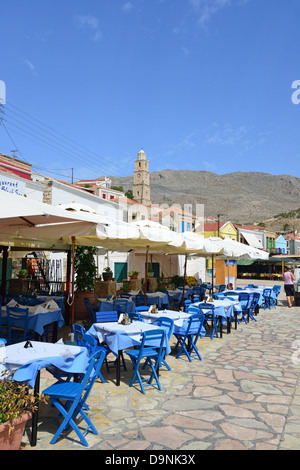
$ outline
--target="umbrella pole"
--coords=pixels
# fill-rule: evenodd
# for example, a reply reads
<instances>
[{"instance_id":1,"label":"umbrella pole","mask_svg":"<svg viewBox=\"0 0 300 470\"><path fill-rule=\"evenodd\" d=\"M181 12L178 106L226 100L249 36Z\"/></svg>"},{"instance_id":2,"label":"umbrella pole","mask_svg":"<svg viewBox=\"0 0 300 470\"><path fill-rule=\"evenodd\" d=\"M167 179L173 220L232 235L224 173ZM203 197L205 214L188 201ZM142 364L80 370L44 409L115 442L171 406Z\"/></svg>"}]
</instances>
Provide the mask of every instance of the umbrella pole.
<instances>
[{"instance_id":1,"label":"umbrella pole","mask_svg":"<svg viewBox=\"0 0 300 470\"><path fill-rule=\"evenodd\" d=\"M146 306L146 302L147 288L147 284L148 278L147 274L148 270L148 256L149 246L147 246L146 254L145 271L145 276L144 293L144 306Z\"/></svg>"},{"instance_id":2,"label":"umbrella pole","mask_svg":"<svg viewBox=\"0 0 300 470\"><path fill-rule=\"evenodd\" d=\"M212 286L211 295L213 295L214 291L214 256L212 256Z\"/></svg>"},{"instance_id":3,"label":"umbrella pole","mask_svg":"<svg viewBox=\"0 0 300 470\"><path fill-rule=\"evenodd\" d=\"M187 260L187 253L185 256L184 273L183 284L182 301L182 307L184 307L184 301L185 285L186 276Z\"/></svg>"},{"instance_id":4,"label":"umbrella pole","mask_svg":"<svg viewBox=\"0 0 300 470\"><path fill-rule=\"evenodd\" d=\"M74 290L75 272L75 237L72 237L72 262L71 281L72 295L71 314L71 322L72 326L75 322L74 313Z\"/></svg>"}]
</instances>

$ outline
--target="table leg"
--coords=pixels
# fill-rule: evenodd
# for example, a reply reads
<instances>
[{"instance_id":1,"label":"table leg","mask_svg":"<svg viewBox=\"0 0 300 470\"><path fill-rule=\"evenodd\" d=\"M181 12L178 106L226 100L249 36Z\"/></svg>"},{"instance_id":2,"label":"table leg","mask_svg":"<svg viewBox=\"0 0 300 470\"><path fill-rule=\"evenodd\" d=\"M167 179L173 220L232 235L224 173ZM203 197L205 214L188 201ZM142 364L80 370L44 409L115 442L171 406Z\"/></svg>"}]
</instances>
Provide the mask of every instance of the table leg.
<instances>
[{"instance_id":1,"label":"table leg","mask_svg":"<svg viewBox=\"0 0 300 470\"><path fill-rule=\"evenodd\" d=\"M33 414L32 415L32 425L31 440L30 442L32 447L36 446L37 440L37 431L38 419L39 403L37 403L37 407ZM40 371L38 371L35 383L34 390L34 397L37 398L39 394L40 386Z\"/></svg>"},{"instance_id":2,"label":"table leg","mask_svg":"<svg viewBox=\"0 0 300 470\"><path fill-rule=\"evenodd\" d=\"M235 323L235 328L237 331L237 312L234 313Z\"/></svg>"},{"instance_id":3,"label":"table leg","mask_svg":"<svg viewBox=\"0 0 300 470\"><path fill-rule=\"evenodd\" d=\"M121 355L121 351L118 351L118 355L116 361L116 385L119 386L120 384L120 365Z\"/></svg>"},{"instance_id":4,"label":"table leg","mask_svg":"<svg viewBox=\"0 0 300 470\"><path fill-rule=\"evenodd\" d=\"M231 332L231 322L229 318L227 318L227 334L230 334Z\"/></svg>"}]
</instances>

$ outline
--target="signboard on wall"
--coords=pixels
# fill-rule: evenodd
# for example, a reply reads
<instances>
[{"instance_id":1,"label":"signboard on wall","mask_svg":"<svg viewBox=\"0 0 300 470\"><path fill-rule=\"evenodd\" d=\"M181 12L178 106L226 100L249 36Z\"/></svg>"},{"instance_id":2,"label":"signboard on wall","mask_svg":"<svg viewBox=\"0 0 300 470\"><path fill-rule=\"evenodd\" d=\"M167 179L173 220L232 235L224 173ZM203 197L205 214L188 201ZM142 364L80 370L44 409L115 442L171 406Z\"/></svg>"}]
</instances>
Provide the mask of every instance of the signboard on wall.
<instances>
[{"instance_id":1,"label":"signboard on wall","mask_svg":"<svg viewBox=\"0 0 300 470\"><path fill-rule=\"evenodd\" d=\"M5 191L5 192L14 194L22 196L24 195L26 187L24 182L21 182L10 178L6 176L0 176L0 191Z\"/></svg>"}]
</instances>

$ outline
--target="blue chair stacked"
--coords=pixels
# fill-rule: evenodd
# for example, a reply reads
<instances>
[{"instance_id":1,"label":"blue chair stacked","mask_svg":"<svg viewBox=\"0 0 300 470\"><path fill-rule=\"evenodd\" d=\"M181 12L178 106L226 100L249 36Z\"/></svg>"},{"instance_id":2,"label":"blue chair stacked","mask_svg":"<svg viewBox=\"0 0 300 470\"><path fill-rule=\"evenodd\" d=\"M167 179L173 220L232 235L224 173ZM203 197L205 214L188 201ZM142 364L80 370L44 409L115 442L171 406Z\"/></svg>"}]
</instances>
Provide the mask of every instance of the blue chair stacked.
<instances>
[{"instance_id":1,"label":"blue chair stacked","mask_svg":"<svg viewBox=\"0 0 300 470\"><path fill-rule=\"evenodd\" d=\"M174 335L177 339L177 343L175 347L175 352L178 350L176 357L177 360L182 354L185 354L190 362L192 362L192 357L196 357L200 360L202 360L201 356L197 348L196 344L199 338L202 334L202 330L204 322L204 315L195 313L196 314L192 314L188 320L187 329L181 333L175 333Z\"/></svg>"},{"instance_id":2,"label":"blue chair stacked","mask_svg":"<svg viewBox=\"0 0 300 470\"><path fill-rule=\"evenodd\" d=\"M68 430L71 426L84 446L88 446L88 443L85 437L85 435L90 429L93 434L97 435L98 433L92 422L84 410L87 400L95 381L98 376L105 357L105 351L98 351L90 358L87 370L81 382L59 381L44 390L43 389L43 394L49 397L52 403L58 410L64 419L49 444L54 444L64 430ZM84 433L81 431L76 423L76 419L78 415L87 423L87 427Z\"/></svg>"},{"instance_id":3,"label":"blue chair stacked","mask_svg":"<svg viewBox=\"0 0 300 470\"><path fill-rule=\"evenodd\" d=\"M272 289L270 288L265 288L263 291L263 306L264 310L267 308L271 309L273 306L274 308L276 307L275 303L275 299L272 298Z\"/></svg>"},{"instance_id":4,"label":"blue chair stacked","mask_svg":"<svg viewBox=\"0 0 300 470\"><path fill-rule=\"evenodd\" d=\"M210 333L206 333L206 336L210 336L211 340L216 336L218 339L218 331L217 329L219 324L219 322L221 326L221 322L220 320L215 314L215 308L213 304L209 303L201 303L199 306L200 313L204 315L204 325L206 332L208 327L208 323L211 322L211 326L212 332ZM203 311L206 310L206 312Z\"/></svg>"},{"instance_id":5,"label":"blue chair stacked","mask_svg":"<svg viewBox=\"0 0 300 470\"><path fill-rule=\"evenodd\" d=\"M160 329L155 329L142 332L141 335L142 340L140 345L135 349L124 351L131 359L133 367L133 374L129 386L132 387L135 383L139 383L142 393L145 394L145 386L157 386L160 391L161 387L157 372L162 358L165 335L165 331ZM142 359L146 359L151 369L150 379L142 378L139 369Z\"/></svg>"}]
</instances>

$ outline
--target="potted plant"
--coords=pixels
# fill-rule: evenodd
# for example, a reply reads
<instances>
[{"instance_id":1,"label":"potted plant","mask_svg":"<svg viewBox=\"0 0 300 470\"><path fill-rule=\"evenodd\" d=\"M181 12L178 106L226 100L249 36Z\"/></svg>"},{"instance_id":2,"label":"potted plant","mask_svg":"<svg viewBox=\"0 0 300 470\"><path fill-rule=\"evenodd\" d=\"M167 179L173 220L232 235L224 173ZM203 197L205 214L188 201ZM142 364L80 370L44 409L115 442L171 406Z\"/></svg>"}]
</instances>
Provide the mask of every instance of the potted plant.
<instances>
[{"instance_id":1,"label":"potted plant","mask_svg":"<svg viewBox=\"0 0 300 470\"><path fill-rule=\"evenodd\" d=\"M27 269L23 269L19 270L17 274L18 278L26 278L28 274L28 273Z\"/></svg>"},{"instance_id":2,"label":"potted plant","mask_svg":"<svg viewBox=\"0 0 300 470\"><path fill-rule=\"evenodd\" d=\"M135 271L132 271L128 273L130 279L137 279L138 277L139 272Z\"/></svg>"},{"instance_id":3,"label":"potted plant","mask_svg":"<svg viewBox=\"0 0 300 470\"><path fill-rule=\"evenodd\" d=\"M84 302L84 298L89 298L92 305L95 303L95 296L94 292L95 288L95 279L97 270L95 260L95 256L97 251L97 247L78 246L76 249L74 266L75 270L75 303L74 308L77 319L89 319Z\"/></svg>"},{"instance_id":4,"label":"potted plant","mask_svg":"<svg viewBox=\"0 0 300 470\"><path fill-rule=\"evenodd\" d=\"M154 271L151 265L149 266L148 267L148 277L153 277L154 275Z\"/></svg>"},{"instance_id":5,"label":"potted plant","mask_svg":"<svg viewBox=\"0 0 300 470\"><path fill-rule=\"evenodd\" d=\"M36 409L39 401L43 401L46 403L45 396L41 395L35 398L32 394L28 393L28 388L26 384L15 381L12 380L12 374L5 371L0 378L0 450L19 450L20 448L23 435L26 423L31 418L32 414Z\"/></svg>"},{"instance_id":6,"label":"potted plant","mask_svg":"<svg viewBox=\"0 0 300 470\"><path fill-rule=\"evenodd\" d=\"M113 273L110 267L105 267L107 268L104 268L102 275L104 281L108 281L112 280L113 274Z\"/></svg>"}]
</instances>

